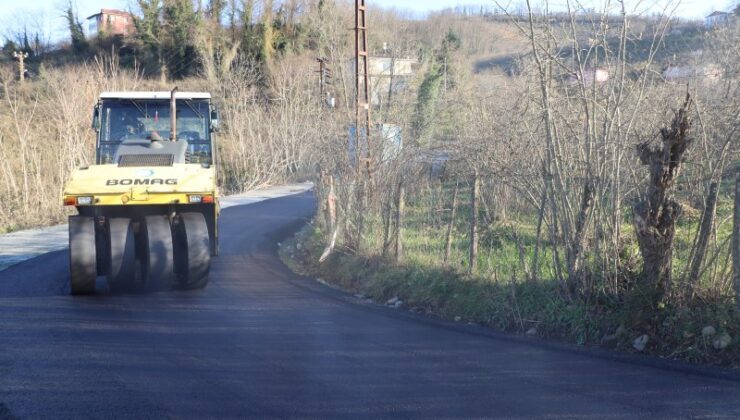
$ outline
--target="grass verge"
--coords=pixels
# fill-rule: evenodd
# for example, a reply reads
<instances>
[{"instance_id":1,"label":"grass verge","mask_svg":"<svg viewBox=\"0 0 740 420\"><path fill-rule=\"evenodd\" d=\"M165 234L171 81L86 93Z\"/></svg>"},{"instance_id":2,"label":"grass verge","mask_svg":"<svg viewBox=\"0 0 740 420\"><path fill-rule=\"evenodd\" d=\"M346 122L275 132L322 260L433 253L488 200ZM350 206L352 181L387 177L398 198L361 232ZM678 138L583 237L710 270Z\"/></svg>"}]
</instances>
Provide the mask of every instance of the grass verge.
<instances>
[{"instance_id":1,"label":"grass verge","mask_svg":"<svg viewBox=\"0 0 740 420\"><path fill-rule=\"evenodd\" d=\"M317 263L324 247L323 236L315 227L308 225L280 246L281 259L295 271L324 280L354 294L361 294L381 303L401 301L398 307L416 312L432 314L451 320L481 324L500 331L531 335L588 346L599 346L625 352L652 354L660 357L740 369L740 314L730 302L694 302L681 308L668 306L650 312L630 306L630 298L604 298L589 302L578 301L570 302L561 297L554 282L492 282L489 278L465 274L458 269L432 266L416 261L396 264L378 257L358 256L335 251L324 263ZM635 348L635 339L647 335L647 341L642 351Z\"/></svg>"}]
</instances>

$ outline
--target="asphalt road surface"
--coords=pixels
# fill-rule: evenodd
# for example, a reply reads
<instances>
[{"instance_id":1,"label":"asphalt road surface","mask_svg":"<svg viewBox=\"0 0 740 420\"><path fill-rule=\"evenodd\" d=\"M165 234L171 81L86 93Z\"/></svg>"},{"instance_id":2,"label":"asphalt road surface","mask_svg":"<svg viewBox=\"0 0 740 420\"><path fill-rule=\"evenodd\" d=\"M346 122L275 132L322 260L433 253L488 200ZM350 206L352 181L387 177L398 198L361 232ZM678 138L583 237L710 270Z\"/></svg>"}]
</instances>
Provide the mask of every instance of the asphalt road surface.
<instances>
[{"instance_id":1,"label":"asphalt road surface","mask_svg":"<svg viewBox=\"0 0 740 420\"><path fill-rule=\"evenodd\" d=\"M312 214L315 203L308 193L225 210L222 214L222 256L213 261L211 283L204 291L68 297L67 255L65 251L43 255L0 272L0 418L182 418L243 417L276 418L500 417L511 418L740 418L740 382L678 372L590 356L578 351L562 351L461 331L433 321L423 321L386 308L355 302L353 298L291 273L277 259L275 242Z\"/></svg>"}]
</instances>

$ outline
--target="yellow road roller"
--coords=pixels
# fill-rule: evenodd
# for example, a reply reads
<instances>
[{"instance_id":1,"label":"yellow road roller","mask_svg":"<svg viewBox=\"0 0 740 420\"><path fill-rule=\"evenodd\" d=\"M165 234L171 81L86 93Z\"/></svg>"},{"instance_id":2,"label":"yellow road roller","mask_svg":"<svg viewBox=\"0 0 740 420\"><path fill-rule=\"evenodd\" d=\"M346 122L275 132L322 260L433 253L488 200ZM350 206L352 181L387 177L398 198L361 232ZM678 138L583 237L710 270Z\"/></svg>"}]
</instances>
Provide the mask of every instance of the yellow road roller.
<instances>
[{"instance_id":1,"label":"yellow road roller","mask_svg":"<svg viewBox=\"0 0 740 420\"><path fill-rule=\"evenodd\" d=\"M179 92L176 88L169 92L103 92L94 108L92 126L97 135L95 164L74 170L63 191L63 205L76 207L78 215L69 216L69 247L71 290L72 295L95 294L97 276L106 276L108 287L115 290L160 290L172 288L199 289L207 285L211 257L218 255L218 222L219 208L215 166L217 162L214 134L218 128L218 113L207 92Z\"/></svg>"}]
</instances>

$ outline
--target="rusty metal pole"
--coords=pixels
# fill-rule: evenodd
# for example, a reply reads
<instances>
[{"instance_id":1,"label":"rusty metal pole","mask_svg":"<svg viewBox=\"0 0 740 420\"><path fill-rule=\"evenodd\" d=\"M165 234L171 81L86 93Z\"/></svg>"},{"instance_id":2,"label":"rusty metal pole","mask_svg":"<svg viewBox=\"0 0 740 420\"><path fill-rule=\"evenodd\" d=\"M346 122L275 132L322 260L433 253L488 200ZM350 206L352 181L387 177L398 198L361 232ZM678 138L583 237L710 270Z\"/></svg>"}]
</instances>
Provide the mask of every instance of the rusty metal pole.
<instances>
[{"instance_id":1,"label":"rusty metal pole","mask_svg":"<svg viewBox=\"0 0 740 420\"><path fill-rule=\"evenodd\" d=\"M355 0L355 83L355 146L356 171L359 178L360 156L360 110L361 106L360 93L361 82L360 65L360 5L363 0Z\"/></svg>"},{"instance_id":2,"label":"rusty metal pole","mask_svg":"<svg viewBox=\"0 0 740 420\"><path fill-rule=\"evenodd\" d=\"M356 146L357 168L358 176L360 171L360 161L364 160L366 163L367 175L370 176L370 164L371 160L370 145L370 132L371 124L370 120L371 106L370 102L369 59L367 36L367 25L366 14L367 8L365 0L355 0L355 67L356 85L355 126ZM366 148L364 159L360 159L361 141L361 126L365 129L364 140L364 144Z\"/></svg>"}]
</instances>

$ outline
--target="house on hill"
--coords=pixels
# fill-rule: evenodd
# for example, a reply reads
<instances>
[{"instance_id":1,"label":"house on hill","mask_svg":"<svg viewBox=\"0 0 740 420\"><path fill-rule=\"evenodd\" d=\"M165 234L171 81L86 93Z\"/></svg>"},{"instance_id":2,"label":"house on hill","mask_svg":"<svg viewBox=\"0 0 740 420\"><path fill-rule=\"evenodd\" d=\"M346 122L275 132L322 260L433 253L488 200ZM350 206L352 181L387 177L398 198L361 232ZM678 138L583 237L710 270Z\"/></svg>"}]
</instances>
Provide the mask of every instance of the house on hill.
<instances>
[{"instance_id":1,"label":"house on hill","mask_svg":"<svg viewBox=\"0 0 740 420\"><path fill-rule=\"evenodd\" d=\"M578 84L582 83L588 87L595 85L604 85L609 79L609 73L607 69L603 68L598 68L588 67L583 70L582 74L575 71L569 75L567 81L571 84Z\"/></svg>"},{"instance_id":2,"label":"house on hill","mask_svg":"<svg viewBox=\"0 0 740 420\"><path fill-rule=\"evenodd\" d=\"M101 9L100 12L90 16L86 19L87 23L87 38L96 37L101 32L111 35L119 35L124 36L133 33L134 29L133 19L130 13L121 10L111 9Z\"/></svg>"},{"instance_id":3,"label":"house on hill","mask_svg":"<svg viewBox=\"0 0 740 420\"><path fill-rule=\"evenodd\" d=\"M391 94L402 92L408 88L410 79L415 73L419 62L415 59L409 58L397 58L377 56L368 57L368 72L370 80L371 92L371 105L378 106ZM348 71L350 75L354 73L354 59Z\"/></svg>"},{"instance_id":4,"label":"house on hill","mask_svg":"<svg viewBox=\"0 0 740 420\"><path fill-rule=\"evenodd\" d=\"M705 19L705 24L704 22L706 28L712 28L723 25L729 23L734 14L720 11L715 11L709 15Z\"/></svg>"},{"instance_id":5,"label":"house on hill","mask_svg":"<svg viewBox=\"0 0 740 420\"><path fill-rule=\"evenodd\" d=\"M713 82L723 78L723 71L718 65L711 63L707 63L702 65L673 65L666 67L662 74L664 79L669 82L684 82L691 79L698 79L703 82Z\"/></svg>"}]
</instances>

